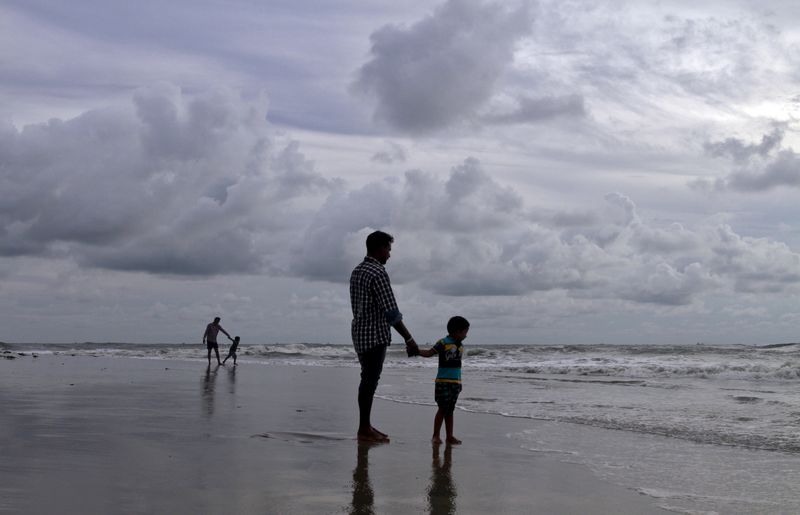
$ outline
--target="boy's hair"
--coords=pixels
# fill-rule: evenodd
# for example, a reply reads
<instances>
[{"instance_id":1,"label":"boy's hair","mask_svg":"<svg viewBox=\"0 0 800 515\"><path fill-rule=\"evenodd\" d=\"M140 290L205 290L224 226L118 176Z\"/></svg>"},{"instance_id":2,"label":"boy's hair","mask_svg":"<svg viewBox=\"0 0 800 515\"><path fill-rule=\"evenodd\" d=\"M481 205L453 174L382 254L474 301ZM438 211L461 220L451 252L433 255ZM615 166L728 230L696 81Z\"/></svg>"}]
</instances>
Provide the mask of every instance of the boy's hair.
<instances>
[{"instance_id":1,"label":"boy's hair","mask_svg":"<svg viewBox=\"0 0 800 515\"><path fill-rule=\"evenodd\" d=\"M469 322L465 318L461 316L454 316L447 322L447 330L449 334L453 334L469 328L470 326Z\"/></svg>"},{"instance_id":2,"label":"boy's hair","mask_svg":"<svg viewBox=\"0 0 800 515\"><path fill-rule=\"evenodd\" d=\"M235 336L234 339L235 341L239 341L240 339L240 337L239 336Z\"/></svg>"},{"instance_id":3,"label":"boy's hair","mask_svg":"<svg viewBox=\"0 0 800 515\"><path fill-rule=\"evenodd\" d=\"M382 248L390 246L394 239L390 234L380 231L375 231L366 238L367 253L372 253Z\"/></svg>"}]
</instances>

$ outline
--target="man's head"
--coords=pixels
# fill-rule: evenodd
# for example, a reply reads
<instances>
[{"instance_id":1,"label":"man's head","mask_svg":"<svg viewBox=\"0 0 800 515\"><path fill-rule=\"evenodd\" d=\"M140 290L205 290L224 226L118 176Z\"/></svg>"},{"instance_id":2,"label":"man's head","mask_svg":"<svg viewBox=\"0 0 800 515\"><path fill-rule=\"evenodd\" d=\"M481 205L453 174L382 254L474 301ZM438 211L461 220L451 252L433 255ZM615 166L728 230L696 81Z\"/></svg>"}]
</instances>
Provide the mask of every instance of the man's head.
<instances>
[{"instance_id":1,"label":"man's head","mask_svg":"<svg viewBox=\"0 0 800 515\"><path fill-rule=\"evenodd\" d=\"M382 264L385 264L389 259L391 252L391 246L394 240L393 236L381 231L376 231L367 236L366 242L367 255L376 259Z\"/></svg>"},{"instance_id":2,"label":"man's head","mask_svg":"<svg viewBox=\"0 0 800 515\"><path fill-rule=\"evenodd\" d=\"M466 338L470 325L468 321L464 317L458 316L454 316L447 322L447 330L449 335L458 341L462 341Z\"/></svg>"},{"instance_id":3,"label":"man's head","mask_svg":"<svg viewBox=\"0 0 800 515\"><path fill-rule=\"evenodd\" d=\"M219 323L221 319L220 317L215 317L213 323L215 324L219 324Z\"/></svg>"}]
</instances>

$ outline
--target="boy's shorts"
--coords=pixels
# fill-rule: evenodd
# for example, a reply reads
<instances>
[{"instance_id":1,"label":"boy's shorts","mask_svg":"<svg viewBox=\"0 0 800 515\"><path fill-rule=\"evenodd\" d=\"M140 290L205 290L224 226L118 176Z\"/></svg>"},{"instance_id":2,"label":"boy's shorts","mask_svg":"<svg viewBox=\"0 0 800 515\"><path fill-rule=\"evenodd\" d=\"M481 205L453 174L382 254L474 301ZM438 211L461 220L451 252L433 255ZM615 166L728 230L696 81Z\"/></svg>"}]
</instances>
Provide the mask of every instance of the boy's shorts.
<instances>
[{"instance_id":1,"label":"boy's shorts","mask_svg":"<svg viewBox=\"0 0 800 515\"><path fill-rule=\"evenodd\" d=\"M462 385L458 383L435 382L435 400L438 406L446 416L452 414L454 411L459 394L462 389Z\"/></svg>"}]
</instances>

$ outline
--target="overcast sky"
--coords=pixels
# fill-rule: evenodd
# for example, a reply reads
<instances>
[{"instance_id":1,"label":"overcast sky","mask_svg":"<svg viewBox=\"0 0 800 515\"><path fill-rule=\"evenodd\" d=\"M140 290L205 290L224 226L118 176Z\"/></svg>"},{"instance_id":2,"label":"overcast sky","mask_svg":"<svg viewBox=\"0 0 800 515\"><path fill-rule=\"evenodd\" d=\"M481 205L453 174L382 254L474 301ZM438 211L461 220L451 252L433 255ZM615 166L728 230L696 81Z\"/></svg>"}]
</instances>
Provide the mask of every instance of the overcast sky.
<instances>
[{"instance_id":1,"label":"overcast sky","mask_svg":"<svg viewBox=\"0 0 800 515\"><path fill-rule=\"evenodd\" d=\"M349 342L349 272L363 257L365 235L379 228L396 236L388 267L406 323L419 342L443 337L447 318L458 313L472 321L471 343L774 343L800 340L800 5L793 1L624 2L502 1L228 1L5 0L0 9L0 342L199 342L206 323L215 315L245 343Z\"/></svg>"}]
</instances>

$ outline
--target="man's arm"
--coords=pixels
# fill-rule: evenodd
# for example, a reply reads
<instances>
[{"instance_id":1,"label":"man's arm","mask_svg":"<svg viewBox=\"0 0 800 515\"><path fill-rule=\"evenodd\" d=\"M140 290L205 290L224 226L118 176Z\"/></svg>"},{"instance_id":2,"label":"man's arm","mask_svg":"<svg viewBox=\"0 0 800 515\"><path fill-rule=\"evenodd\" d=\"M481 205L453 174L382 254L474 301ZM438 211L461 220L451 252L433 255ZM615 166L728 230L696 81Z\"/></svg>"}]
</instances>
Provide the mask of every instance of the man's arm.
<instances>
[{"instance_id":1,"label":"man's arm","mask_svg":"<svg viewBox=\"0 0 800 515\"><path fill-rule=\"evenodd\" d=\"M419 353L418 346L403 322L403 318L397 306L388 275L384 273L377 276L374 285L374 290L375 296L383 309L389 323L404 339L408 356L413 356Z\"/></svg>"},{"instance_id":2,"label":"man's arm","mask_svg":"<svg viewBox=\"0 0 800 515\"><path fill-rule=\"evenodd\" d=\"M221 327L223 326L219 326L219 330L227 336L229 340L233 340L231 336Z\"/></svg>"},{"instance_id":3,"label":"man's arm","mask_svg":"<svg viewBox=\"0 0 800 515\"><path fill-rule=\"evenodd\" d=\"M417 344L406 327L401 319L394 324L393 325L394 329L404 338L406 346L407 353L409 357L419 355L420 351Z\"/></svg>"},{"instance_id":4,"label":"man's arm","mask_svg":"<svg viewBox=\"0 0 800 515\"><path fill-rule=\"evenodd\" d=\"M202 343L204 343L206 342L206 338L208 333L208 326L207 326L204 332L202 339Z\"/></svg>"}]
</instances>

